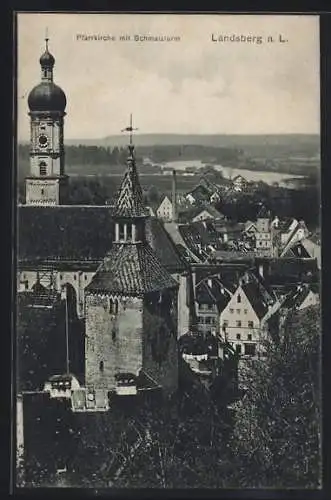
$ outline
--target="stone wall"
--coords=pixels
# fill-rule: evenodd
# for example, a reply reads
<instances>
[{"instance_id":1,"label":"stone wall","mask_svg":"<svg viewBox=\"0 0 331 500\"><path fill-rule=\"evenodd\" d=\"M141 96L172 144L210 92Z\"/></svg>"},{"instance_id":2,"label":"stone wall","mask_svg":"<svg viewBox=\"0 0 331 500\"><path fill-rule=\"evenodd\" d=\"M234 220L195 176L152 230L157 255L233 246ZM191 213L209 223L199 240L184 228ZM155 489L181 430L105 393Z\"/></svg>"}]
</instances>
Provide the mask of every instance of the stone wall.
<instances>
[{"instance_id":1,"label":"stone wall","mask_svg":"<svg viewBox=\"0 0 331 500\"><path fill-rule=\"evenodd\" d=\"M144 372L154 380L157 384L161 385L165 394L170 394L176 391L178 386L178 356L177 331L177 319L176 308L171 305L177 303L178 298L177 291L163 293L160 304L158 298L150 297L146 297L144 304L144 319L143 368Z\"/></svg>"},{"instance_id":2,"label":"stone wall","mask_svg":"<svg viewBox=\"0 0 331 500\"><path fill-rule=\"evenodd\" d=\"M142 364L142 302L138 299L119 300L118 314L114 314L110 308L110 297L93 295L86 295L86 335L85 358L85 374L86 386L91 386L112 390L115 386L115 374L121 372L129 372L138 374Z\"/></svg>"}]
</instances>

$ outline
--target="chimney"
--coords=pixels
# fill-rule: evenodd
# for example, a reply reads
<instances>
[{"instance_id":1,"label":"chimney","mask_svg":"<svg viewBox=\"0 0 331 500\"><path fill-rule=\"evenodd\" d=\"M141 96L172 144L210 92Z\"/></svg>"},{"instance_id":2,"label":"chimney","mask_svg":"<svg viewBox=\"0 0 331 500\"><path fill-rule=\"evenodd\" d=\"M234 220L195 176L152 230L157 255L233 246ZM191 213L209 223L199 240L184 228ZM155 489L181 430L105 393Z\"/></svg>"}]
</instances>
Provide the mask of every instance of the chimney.
<instances>
[{"instance_id":1,"label":"chimney","mask_svg":"<svg viewBox=\"0 0 331 500\"><path fill-rule=\"evenodd\" d=\"M172 221L175 222L177 221L177 196L176 177L176 170L173 170L172 181Z\"/></svg>"}]
</instances>

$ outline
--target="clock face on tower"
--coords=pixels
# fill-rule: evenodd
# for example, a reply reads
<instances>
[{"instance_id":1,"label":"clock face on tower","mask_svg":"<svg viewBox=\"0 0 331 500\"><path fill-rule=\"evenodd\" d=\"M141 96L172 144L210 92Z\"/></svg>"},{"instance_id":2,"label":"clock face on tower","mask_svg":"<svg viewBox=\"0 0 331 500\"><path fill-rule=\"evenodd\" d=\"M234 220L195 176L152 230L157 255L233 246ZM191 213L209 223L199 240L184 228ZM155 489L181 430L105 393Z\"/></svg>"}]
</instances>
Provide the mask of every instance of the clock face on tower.
<instances>
[{"instance_id":1,"label":"clock face on tower","mask_svg":"<svg viewBox=\"0 0 331 500\"><path fill-rule=\"evenodd\" d=\"M41 134L38 139L39 145L40 147L45 148L47 147L48 143L48 139L46 135L45 134Z\"/></svg>"}]
</instances>

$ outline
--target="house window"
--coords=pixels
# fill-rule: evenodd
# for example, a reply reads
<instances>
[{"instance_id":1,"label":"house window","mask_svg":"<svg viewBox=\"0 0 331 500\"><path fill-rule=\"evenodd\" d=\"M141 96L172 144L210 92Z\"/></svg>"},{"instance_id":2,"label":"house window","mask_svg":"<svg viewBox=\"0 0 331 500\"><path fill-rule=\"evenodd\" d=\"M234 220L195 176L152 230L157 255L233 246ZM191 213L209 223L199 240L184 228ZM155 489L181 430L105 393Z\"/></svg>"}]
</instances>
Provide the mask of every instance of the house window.
<instances>
[{"instance_id":1,"label":"house window","mask_svg":"<svg viewBox=\"0 0 331 500\"><path fill-rule=\"evenodd\" d=\"M41 189L41 195L44 195L44 189Z\"/></svg>"},{"instance_id":2,"label":"house window","mask_svg":"<svg viewBox=\"0 0 331 500\"><path fill-rule=\"evenodd\" d=\"M240 314L241 310L239 309L236 310L237 314Z\"/></svg>"},{"instance_id":3,"label":"house window","mask_svg":"<svg viewBox=\"0 0 331 500\"><path fill-rule=\"evenodd\" d=\"M248 355L255 356L256 350L256 345L254 344L245 344L245 355Z\"/></svg>"},{"instance_id":4,"label":"house window","mask_svg":"<svg viewBox=\"0 0 331 500\"><path fill-rule=\"evenodd\" d=\"M204 323L203 318L204 320L203 316L198 316L198 322L200 323Z\"/></svg>"},{"instance_id":5,"label":"house window","mask_svg":"<svg viewBox=\"0 0 331 500\"><path fill-rule=\"evenodd\" d=\"M254 326L254 322L252 321L248 321L248 326L249 328L253 328Z\"/></svg>"},{"instance_id":6,"label":"house window","mask_svg":"<svg viewBox=\"0 0 331 500\"><path fill-rule=\"evenodd\" d=\"M44 162L40 162L39 164L39 168L40 176L45 176L47 173L47 164Z\"/></svg>"},{"instance_id":7,"label":"house window","mask_svg":"<svg viewBox=\"0 0 331 500\"><path fill-rule=\"evenodd\" d=\"M63 278L63 275L61 273L60 275L60 280L64 279Z\"/></svg>"},{"instance_id":8,"label":"house window","mask_svg":"<svg viewBox=\"0 0 331 500\"><path fill-rule=\"evenodd\" d=\"M205 323L207 324L211 324L211 319L208 315L205 319Z\"/></svg>"},{"instance_id":9,"label":"house window","mask_svg":"<svg viewBox=\"0 0 331 500\"><path fill-rule=\"evenodd\" d=\"M240 343L239 345L238 343L236 346L236 352L239 354L241 354L241 349L242 351L241 347Z\"/></svg>"},{"instance_id":10,"label":"house window","mask_svg":"<svg viewBox=\"0 0 331 500\"><path fill-rule=\"evenodd\" d=\"M74 274L74 280L77 280L77 276L78 275Z\"/></svg>"},{"instance_id":11,"label":"house window","mask_svg":"<svg viewBox=\"0 0 331 500\"><path fill-rule=\"evenodd\" d=\"M84 278L86 281L87 279L87 275L85 273Z\"/></svg>"},{"instance_id":12,"label":"house window","mask_svg":"<svg viewBox=\"0 0 331 500\"><path fill-rule=\"evenodd\" d=\"M228 322L229 321L225 320L223 322L223 328L229 327L228 326Z\"/></svg>"},{"instance_id":13,"label":"house window","mask_svg":"<svg viewBox=\"0 0 331 500\"><path fill-rule=\"evenodd\" d=\"M237 303L241 303L241 298L240 294L238 294L237 299Z\"/></svg>"},{"instance_id":14,"label":"house window","mask_svg":"<svg viewBox=\"0 0 331 500\"><path fill-rule=\"evenodd\" d=\"M231 314L234 313L234 309L232 308L230 308L230 312Z\"/></svg>"},{"instance_id":15,"label":"house window","mask_svg":"<svg viewBox=\"0 0 331 500\"><path fill-rule=\"evenodd\" d=\"M247 336L247 340L250 341L252 340L252 334L248 334Z\"/></svg>"},{"instance_id":16,"label":"house window","mask_svg":"<svg viewBox=\"0 0 331 500\"><path fill-rule=\"evenodd\" d=\"M47 70L44 70L43 73L43 74L46 79L47 75Z\"/></svg>"},{"instance_id":17,"label":"house window","mask_svg":"<svg viewBox=\"0 0 331 500\"><path fill-rule=\"evenodd\" d=\"M237 340L240 340L241 339L241 335L239 334L236 335Z\"/></svg>"},{"instance_id":18,"label":"house window","mask_svg":"<svg viewBox=\"0 0 331 500\"><path fill-rule=\"evenodd\" d=\"M100 361L99 365L99 369L102 373L104 369L104 362L102 361Z\"/></svg>"},{"instance_id":19,"label":"house window","mask_svg":"<svg viewBox=\"0 0 331 500\"><path fill-rule=\"evenodd\" d=\"M208 304L208 310L213 310L213 305L212 304Z\"/></svg>"},{"instance_id":20,"label":"house window","mask_svg":"<svg viewBox=\"0 0 331 500\"><path fill-rule=\"evenodd\" d=\"M244 314L247 314L248 310L247 312L247 309L244 309Z\"/></svg>"},{"instance_id":21,"label":"house window","mask_svg":"<svg viewBox=\"0 0 331 500\"><path fill-rule=\"evenodd\" d=\"M29 286L28 281L25 281L25 290L28 290Z\"/></svg>"},{"instance_id":22,"label":"house window","mask_svg":"<svg viewBox=\"0 0 331 500\"><path fill-rule=\"evenodd\" d=\"M241 322L239 319L237 322L236 320L236 325L237 327L241 327Z\"/></svg>"},{"instance_id":23,"label":"house window","mask_svg":"<svg viewBox=\"0 0 331 500\"><path fill-rule=\"evenodd\" d=\"M112 331L112 337L113 343L116 339L116 332L115 327Z\"/></svg>"}]
</instances>

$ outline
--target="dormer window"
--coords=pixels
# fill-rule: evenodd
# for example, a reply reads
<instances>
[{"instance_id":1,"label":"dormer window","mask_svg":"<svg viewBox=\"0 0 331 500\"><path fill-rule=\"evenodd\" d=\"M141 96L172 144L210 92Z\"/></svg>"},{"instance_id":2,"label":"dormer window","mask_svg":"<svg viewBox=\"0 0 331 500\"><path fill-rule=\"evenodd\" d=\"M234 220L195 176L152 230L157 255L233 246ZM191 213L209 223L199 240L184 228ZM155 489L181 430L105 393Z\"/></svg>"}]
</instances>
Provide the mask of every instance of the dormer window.
<instances>
[{"instance_id":1,"label":"dormer window","mask_svg":"<svg viewBox=\"0 0 331 500\"><path fill-rule=\"evenodd\" d=\"M239 293L237 296L237 303L241 303L241 297Z\"/></svg>"}]
</instances>

